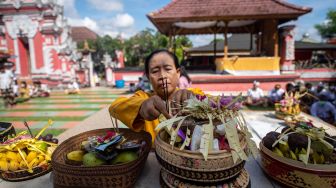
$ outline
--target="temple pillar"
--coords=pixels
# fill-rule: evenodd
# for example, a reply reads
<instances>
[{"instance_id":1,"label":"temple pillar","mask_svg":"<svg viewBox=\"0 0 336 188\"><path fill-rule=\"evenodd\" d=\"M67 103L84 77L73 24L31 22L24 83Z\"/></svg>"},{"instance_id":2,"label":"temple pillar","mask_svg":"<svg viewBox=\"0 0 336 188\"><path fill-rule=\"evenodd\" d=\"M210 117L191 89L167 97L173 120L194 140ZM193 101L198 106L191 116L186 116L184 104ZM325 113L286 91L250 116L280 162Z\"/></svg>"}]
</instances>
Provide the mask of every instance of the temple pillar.
<instances>
[{"instance_id":1,"label":"temple pillar","mask_svg":"<svg viewBox=\"0 0 336 188\"><path fill-rule=\"evenodd\" d=\"M288 25L290 26L285 26L281 28L280 27L281 35L281 44L280 67L281 73L295 73L295 65L293 64L293 60L295 60L295 39L294 30L295 26L293 25Z\"/></svg>"}]
</instances>

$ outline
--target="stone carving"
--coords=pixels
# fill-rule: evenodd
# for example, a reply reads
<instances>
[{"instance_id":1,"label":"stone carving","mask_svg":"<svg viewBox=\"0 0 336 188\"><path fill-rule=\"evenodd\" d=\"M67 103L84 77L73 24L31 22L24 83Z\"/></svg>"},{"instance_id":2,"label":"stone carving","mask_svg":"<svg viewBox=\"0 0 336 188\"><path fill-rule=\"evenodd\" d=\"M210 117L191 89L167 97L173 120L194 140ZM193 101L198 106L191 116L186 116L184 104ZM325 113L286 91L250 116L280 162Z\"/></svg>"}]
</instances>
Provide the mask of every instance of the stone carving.
<instances>
[{"instance_id":1,"label":"stone carving","mask_svg":"<svg viewBox=\"0 0 336 188\"><path fill-rule=\"evenodd\" d=\"M38 22L31 19L26 15L15 15L14 17L13 15L13 20L10 22L6 22L6 27L9 34L11 38L15 39L19 37L20 36L24 36L30 38L34 38L35 35L37 31L38 26Z\"/></svg>"}]
</instances>

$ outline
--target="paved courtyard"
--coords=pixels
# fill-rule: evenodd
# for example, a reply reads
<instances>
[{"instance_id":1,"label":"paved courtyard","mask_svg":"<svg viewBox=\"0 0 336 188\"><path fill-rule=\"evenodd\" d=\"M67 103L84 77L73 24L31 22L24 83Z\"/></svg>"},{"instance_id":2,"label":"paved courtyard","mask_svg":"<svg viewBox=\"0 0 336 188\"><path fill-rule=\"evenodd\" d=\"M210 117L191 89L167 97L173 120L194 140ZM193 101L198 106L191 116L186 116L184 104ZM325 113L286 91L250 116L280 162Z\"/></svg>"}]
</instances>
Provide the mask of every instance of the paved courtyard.
<instances>
[{"instance_id":1,"label":"paved courtyard","mask_svg":"<svg viewBox=\"0 0 336 188\"><path fill-rule=\"evenodd\" d=\"M61 91L52 92L50 97L46 98L33 98L26 102L17 104L13 109L5 109L2 100L0 103L0 121L12 122L16 129L25 129L23 121L27 121L31 129L40 128L51 118L54 122L51 128L56 129L68 129L74 127L87 118L103 108L108 106L114 99L125 94L126 89L115 89L99 87L94 88L82 89L80 94L74 95L68 95Z\"/></svg>"}]
</instances>

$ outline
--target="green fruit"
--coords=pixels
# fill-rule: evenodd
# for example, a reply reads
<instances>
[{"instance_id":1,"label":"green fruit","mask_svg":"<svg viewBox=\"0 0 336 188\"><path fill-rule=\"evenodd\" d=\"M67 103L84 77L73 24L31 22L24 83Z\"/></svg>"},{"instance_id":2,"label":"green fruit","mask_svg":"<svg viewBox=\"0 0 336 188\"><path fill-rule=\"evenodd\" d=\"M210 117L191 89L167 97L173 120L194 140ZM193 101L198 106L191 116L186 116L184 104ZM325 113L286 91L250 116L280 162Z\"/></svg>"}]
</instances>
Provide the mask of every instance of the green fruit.
<instances>
[{"instance_id":1,"label":"green fruit","mask_svg":"<svg viewBox=\"0 0 336 188\"><path fill-rule=\"evenodd\" d=\"M280 149L282 153L286 153L289 149L289 146L287 142L282 141L280 142L279 143L279 149Z\"/></svg>"},{"instance_id":2,"label":"green fruit","mask_svg":"<svg viewBox=\"0 0 336 188\"><path fill-rule=\"evenodd\" d=\"M130 151L125 151L121 153L114 158L111 162L111 164L115 164L124 163L130 162L137 159L138 158L138 154L137 156L136 152Z\"/></svg>"},{"instance_id":3,"label":"green fruit","mask_svg":"<svg viewBox=\"0 0 336 188\"><path fill-rule=\"evenodd\" d=\"M86 145L90 142L88 141L83 141L81 144L80 148L84 150L85 149L85 145Z\"/></svg>"},{"instance_id":4,"label":"green fruit","mask_svg":"<svg viewBox=\"0 0 336 188\"><path fill-rule=\"evenodd\" d=\"M97 166L102 165L106 163L107 162L103 160L96 157L97 156L93 153L88 153L84 155L83 158L83 162L84 166Z\"/></svg>"},{"instance_id":5,"label":"green fruit","mask_svg":"<svg viewBox=\"0 0 336 188\"><path fill-rule=\"evenodd\" d=\"M281 150L279 150L276 146L273 150L274 153L282 157L284 157L283 152L282 154Z\"/></svg>"},{"instance_id":6,"label":"green fruit","mask_svg":"<svg viewBox=\"0 0 336 188\"><path fill-rule=\"evenodd\" d=\"M67 154L67 159L80 162L83 161L83 157L85 153L83 152L85 151L80 150L76 150L74 151L73 151Z\"/></svg>"},{"instance_id":7,"label":"green fruit","mask_svg":"<svg viewBox=\"0 0 336 188\"><path fill-rule=\"evenodd\" d=\"M289 153L291 159L296 160L297 160L297 158L294 152L290 150Z\"/></svg>"},{"instance_id":8,"label":"green fruit","mask_svg":"<svg viewBox=\"0 0 336 188\"><path fill-rule=\"evenodd\" d=\"M44 142L40 142L35 145L38 149L39 149L45 152L46 150L47 152L48 144Z\"/></svg>"}]
</instances>

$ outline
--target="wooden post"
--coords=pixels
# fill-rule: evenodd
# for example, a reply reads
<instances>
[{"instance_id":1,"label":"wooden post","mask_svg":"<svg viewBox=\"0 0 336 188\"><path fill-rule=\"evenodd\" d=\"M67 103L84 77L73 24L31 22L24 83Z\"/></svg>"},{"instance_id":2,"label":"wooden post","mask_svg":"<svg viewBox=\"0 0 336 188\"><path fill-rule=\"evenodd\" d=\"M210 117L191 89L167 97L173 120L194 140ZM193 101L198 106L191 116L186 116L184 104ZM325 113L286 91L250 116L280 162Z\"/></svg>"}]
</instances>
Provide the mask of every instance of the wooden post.
<instances>
[{"instance_id":1,"label":"wooden post","mask_svg":"<svg viewBox=\"0 0 336 188\"><path fill-rule=\"evenodd\" d=\"M168 49L171 53L172 49L172 36L170 32L169 34L169 40L168 45Z\"/></svg>"},{"instance_id":2,"label":"wooden post","mask_svg":"<svg viewBox=\"0 0 336 188\"><path fill-rule=\"evenodd\" d=\"M215 64L216 56L216 52L217 48L216 50L217 43L216 39L217 29L217 22L215 26L214 37L214 52L213 50L214 54L214 60L213 60Z\"/></svg>"},{"instance_id":3,"label":"wooden post","mask_svg":"<svg viewBox=\"0 0 336 188\"><path fill-rule=\"evenodd\" d=\"M224 59L227 59L228 57L228 40L227 36L228 30L228 23L226 20L225 25L224 40Z\"/></svg>"},{"instance_id":4,"label":"wooden post","mask_svg":"<svg viewBox=\"0 0 336 188\"><path fill-rule=\"evenodd\" d=\"M253 49L253 33L251 30L250 37L250 53Z\"/></svg>"},{"instance_id":5,"label":"wooden post","mask_svg":"<svg viewBox=\"0 0 336 188\"><path fill-rule=\"evenodd\" d=\"M274 57L278 57L279 50L278 37L278 32L277 27L274 34L274 37L273 37L275 41L274 42Z\"/></svg>"}]
</instances>

